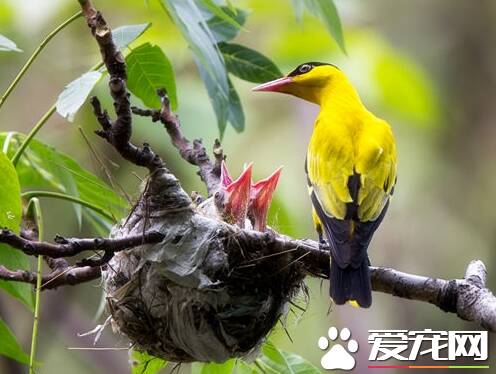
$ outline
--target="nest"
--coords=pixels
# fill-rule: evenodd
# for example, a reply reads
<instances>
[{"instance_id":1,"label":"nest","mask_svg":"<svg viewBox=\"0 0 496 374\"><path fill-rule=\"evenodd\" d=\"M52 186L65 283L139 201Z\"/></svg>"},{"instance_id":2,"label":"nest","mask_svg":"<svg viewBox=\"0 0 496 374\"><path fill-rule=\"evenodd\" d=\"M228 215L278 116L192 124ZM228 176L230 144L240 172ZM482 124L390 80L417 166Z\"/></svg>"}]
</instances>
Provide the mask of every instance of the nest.
<instances>
[{"instance_id":1,"label":"nest","mask_svg":"<svg viewBox=\"0 0 496 374\"><path fill-rule=\"evenodd\" d=\"M305 274L298 263L291 260L289 255L277 252L268 239L267 246L255 248L247 241L240 240L234 233L240 229L203 215L194 209L179 209L173 213L156 211L146 214L135 212L121 225L113 229L112 236L117 237L140 233L144 230L157 230L166 236L159 244L147 245L116 253L103 275L108 308L112 316L114 329L128 337L136 349L173 362L221 362L234 357L245 357L255 354L269 332L288 309L288 303L300 291Z\"/></svg>"}]
</instances>

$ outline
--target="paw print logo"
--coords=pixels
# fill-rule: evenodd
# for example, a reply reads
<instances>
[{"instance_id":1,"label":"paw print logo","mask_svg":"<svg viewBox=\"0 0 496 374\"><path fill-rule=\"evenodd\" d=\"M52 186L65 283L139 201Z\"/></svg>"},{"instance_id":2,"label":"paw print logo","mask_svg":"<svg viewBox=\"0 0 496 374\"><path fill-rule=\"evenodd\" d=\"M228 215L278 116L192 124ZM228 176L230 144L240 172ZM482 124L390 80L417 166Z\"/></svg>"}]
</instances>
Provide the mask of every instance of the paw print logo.
<instances>
[{"instance_id":1,"label":"paw print logo","mask_svg":"<svg viewBox=\"0 0 496 374\"><path fill-rule=\"evenodd\" d=\"M350 370L355 367L355 360L352 354L357 352L359 347L357 341L351 338L351 332L347 327L343 328L340 333L336 327L331 327L328 332L328 338L324 337L320 337L318 341L318 345L321 350L327 350L329 347L329 340L334 341L339 337L343 344L334 344L321 359L321 364L324 369L331 370L335 369ZM346 348L343 346L347 341Z\"/></svg>"}]
</instances>

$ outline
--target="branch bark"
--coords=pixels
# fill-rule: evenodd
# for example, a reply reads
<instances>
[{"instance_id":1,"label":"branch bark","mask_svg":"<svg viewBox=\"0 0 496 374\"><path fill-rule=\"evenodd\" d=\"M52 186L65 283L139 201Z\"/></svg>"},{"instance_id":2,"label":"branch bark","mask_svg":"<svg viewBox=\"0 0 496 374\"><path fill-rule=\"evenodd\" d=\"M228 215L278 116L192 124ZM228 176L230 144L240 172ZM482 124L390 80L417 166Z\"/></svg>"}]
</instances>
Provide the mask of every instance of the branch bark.
<instances>
[{"instance_id":1,"label":"branch bark","mask_svg":"<svg viewBox=\"0 0 496 374\"><path fill-rule=\"evenodd\" d=\"M403 298L427 302L437 306L442 310L446 312L456 313L461 319L475 322L489 331L496 332L496 298L486 286L486 268L482 261L474 260L469 263L464 278L447 280L439 279L404 273L390 268L371 268L371 277L374 290Z\"/></svg>"},{"instance_id":2,"label":"branch bark","mask_svg":"<svg viewBox=\"0 0 496 374\"><path fill-rule=\"evenodd\" d=\"M85 251L102 251L112 253L145 244L156 243L160 242L163 238L162 234L155 232L148 232L141 235L137 235L114 239L108 238L94 238L88 239L66 238L59 236L55 237L55 243L42 242L26 239L7 229L0 230L0 243L4 243L9 245L14 248L18 249L29 255L39 256L37 255L47 256L53 259L64 257L71 257L76 255ZM83 263L89 260L82 260ZM84 263L85 266L89 264Z\"/></svg>"},{"instance_id":3,"label":"branch bark","mask_svg":"<svg viewBox=\"0 0 496 374\"><path fill-rule=\"evenodd\" d=\"M157 93L161 100L162 106L160 110L141 109L136 107L131 107L132 113L143 116L150 117L153 122L161 122L169 135L172 143L179 152L182 158L191 164L199 167L198 175L206 185L208 196L212 196L219 188L220 183L221 163L224 158L223 151L219 139L215 140L213 151L215 162L211 161L201 139L196 139L191 143L183 134L178 116L171 111L170 102L164 89L159 89Z\"/></svg>"},{"instance_id":4,"label":"branch bark","mask_svg":"<svg viewBox=\"0 0 496 374\"><path fill-rule=\"evenodd\" d=\"M116 252L146 244L160 243L164 236L156 232L148 232L143 234L114 239L102 238L83 239L56 237L54 243L42 242L17 235L8 229L1 229L0 234L0 243L4 243L29 255L38 256L43 255L52 272L42 277L42 289L51 289L66 285L75 285L99 278L101 274L101 267L106 265ZM35 284L37 276L35 272L20 270L10 270L0 264L0 279ZM85 258L77 262L75 266L71 266L64 258L74 256L86 251L104 251L103 255L99 258Z\"/></svg>"},{"instance_id":5,"label":"branch bark","mask_svg":"<svg viewBox=\"0 0 496 374\"><path fill-rule=\"evenodd\" d=\"M486 286L486 269L482 261L472 261L468 266L464 278L447 280L410 274L384 267L371 267L372 290L402 298L431 303L446 312L454 313L464 320L473 321L490 331L496 332L496 298ZM271 231L264 233L251 230L244 230L219 222L218 237L227 236L252 248L271 248L274 252L249 261L246 265L279 255L290 256L291 261L301 263L308 275L327 279L329 271L329 255L327 250L320 248L317 242L310 240L297 240ZM164 236L153 232L142 236L130 236L120 240L104 239L71 239L65 243L55 244L40 242L33 242L19 237L3 229L0 233L0 241L26 252L25 246L31 247L27 253L32 254L36 252L55 257L70 256L88 250L94 250L95 240L99 245L98 249L107 248L115 251L146 244L159 242ZM100 273L100 267L79 266L75 268L62 269L56 268L43 278L44 289L53 288L64 285L72 285L96 279ZM30 283L34 284L36 277L35 273L23 271L12 271L0 266L0 279Z\"/></svg>"},{"instance_id":6,"label":"branch bark","mask_svg":"<svg viewBox=\"0 0 496 374\"><path fill-rule=\"evenodd\" d=\"M120 154L123 158L137 165L147 167L151 173L165 166L164 161L145 143L141 149L130 142L132 134L132 114L130 108L129 92L126 87L126 69L124 57L113 40L111 30L101 13L97 11L89 0L79 0L86 21L99 47L102 58L110 77L109 84L110 93L114 101L114 107L117 118L112 122L107 111L103 110L98 99L94 97L90 100L95 114L103 130L95 132L111 144Z\"/></svg>"},{"instance_id":7,"label":"branch bark","mask_svg":"<svg viewBox=\"0 0 496 374\"><path fill-rule=\"evenodd\" d=\"M59 288L61 286L72 285L76 285L101 278L101 271L100 267L88 267L71 267L56 269L47 274L42 277L42 290ZM0 279L19 282L29 283L35 285L37 280L37 274L33 272L21 270L10 270L1 265L0 266Z\"/></svg>"}]
</instances>

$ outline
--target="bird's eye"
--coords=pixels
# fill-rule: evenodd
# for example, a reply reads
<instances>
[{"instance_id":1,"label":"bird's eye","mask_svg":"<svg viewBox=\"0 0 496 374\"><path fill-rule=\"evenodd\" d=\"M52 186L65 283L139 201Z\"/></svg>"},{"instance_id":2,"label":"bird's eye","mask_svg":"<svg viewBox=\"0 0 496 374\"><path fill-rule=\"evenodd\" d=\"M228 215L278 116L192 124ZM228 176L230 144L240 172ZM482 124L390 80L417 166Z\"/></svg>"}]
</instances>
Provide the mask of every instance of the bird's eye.
<instances>
[{"instance_id":1,"label":"bird's eye","mask_svg":"<svg viewBox=\"0 0 496 374\"><path fill-rule=\"evenodd\" d=\"M305 64L301 65L299 69L300 73L306 73L312 69L312 66L309 64Z\"/></svg>"}]
</instances>

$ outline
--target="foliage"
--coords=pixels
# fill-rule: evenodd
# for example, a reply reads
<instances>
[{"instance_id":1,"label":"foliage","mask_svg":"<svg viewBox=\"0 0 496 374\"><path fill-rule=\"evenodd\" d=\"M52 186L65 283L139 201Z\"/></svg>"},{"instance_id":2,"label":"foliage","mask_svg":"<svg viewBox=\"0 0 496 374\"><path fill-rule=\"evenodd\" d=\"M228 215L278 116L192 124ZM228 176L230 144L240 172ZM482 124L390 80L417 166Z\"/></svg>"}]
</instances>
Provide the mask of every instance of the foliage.
<instances>
[{"instance_id":1,"label":"foliage","mask_svg":"<svg viewBox=\"0 0 496 374\"><path fill-rule=\"evenodd\" d=\"M177 108L177 101L174 74L171 63L162 50L158 46L145 43L134 49L131 52L126 58L128 77L128 88L134 95L141 99L144 104L148 107L155 108L160 108L161 103L157 94L157 90L161 88L165 88L171 103L172 110Z\"/></svg>"},{"instance_id":2,"label":"foliage","mask_svg":"<svg viewBox=\"0 0 496 374\"><path fill-rule=\"evenodd\" d=\"M0 355L8 357L25 364L29 364L29 356L23 351L12 332L0 317Z\"/></svg>"},{"instance_id":3,"label":"foliage","mask_svg":"<svg viewBox=\"0 0 496 374\"><path fill-rule=\"evenodd\" d=\"M142 35L151 25L151 23L146 23L142 24L128 25L123 26L113 29L112 34L115 44L122 50L126 49L127 47Z\"/></svg>"},{"instance_id":4,"label":"foliage","mask_svg":"<svg viewBox=\"0 0 496 374\"><path fill-rule=\"evenodd\" d=\"M321 371L300 356L293 353L286 352L269 343L264 345L263 350L263 354L261 358L257 360L258 363L263 372L283 373L294 374L319 374Z\"/></svg>"},{"instance_id":5,"label":"foliage","mask_svg":"<svg viewBox=\"0 0 496 374\"><path fill-rule=\"evenodd\" d=\"M219 43L219 47L225 60L227 71L232 74L243 80L256 83L261 83L281 77L282 74L276 65L266 57L260 53L254 50L238 44L222 42L223 43Z\"/></svg>"},{"instance_id":6,"label":"foliage","mask_svg":"<svg viewBox=\"0 0 496 374\"><path fill-rule=\"evenodd\" d=\"M280 77L282 74L275 64L260 52L239 44L229 43L242 31L249 13L245 10L229 6L220 5L211 0L160 0L161 4L189 45L216 115L219 132L222 138L228 122L238 133L245 129L245 118L239 96L227 73L232 74L243 80L259 83ZM128 84L130 91L142 101L145 106L155 109L161 105L156 93L157 88L167 88L173 110L177 108L176 84L172 65L160 47L146 43L132 50L126 59L128 66ZM72 121L94 87L100 81L101 75L94 70L85 74L67 85L57 101L57 111L65 118ZM298 18L305 7L323 22L342 50L345 50L342 28L336 9L332 1L310 0L293 0ZM114 38L119 47L123 49L140 36L149 28L151 24L127 25L113 31Z\"/></svg>"},{"instance_id":7,"label":"foliage","mask_svg":"<svg viewBox=\"0 0 496 374\"><path fill-rule=\"evenodd\" d=\"M227 122L228 117L225 115L230 103L229 96L229 86L222 56L216 45L216 41L212 34L198 3L193 0L161 0L164 7L186 40L194 55L197 62L202 66L203 70L202 78L209 89L210 98L213 102L218 100L218 111L216 111L219 128Z\"/></svg>"},{"instance_id":8,"label":"foliage","mask_svg":"<svg viewBox=\"0 0 496 374\"><path fill-rule=\"evenodd\" d=\"M0 228L9 228L19 233L21 221L22 208L21 204L20 187L16 172L13 166L5 154L0 151L0 174L2 177L2 183L0 183ZM29 269L29 262L27 256L3 244L0 244L0 264L12 269L21 269L25 270ZM0 280L0 287L22 302L31 309L33 308L33 299L30 286L26 284L14 283Z\"/></svg>"},{"instance_id":9,"label":"foliage","mask_svg":"<svg viewBox=\"0 0 496 374\"><path fill-rule=\"evenodd\" d=\"M20 187L14 167L4 153L0 152L0 175L2 175L3 180L0 186L0 228L7 227L18 232L20 227L22 210L21 206ZM4 321L0 319L0 354L7 356L21 362L28 363L29 359L17 342L15 337L6 325ZM5 245L0 244L0 264L11 269L29 269L29 262L27 256L12 249ZM0 287L6 291L11 295L25 304L29 309L33 310L33 299L30 286L26 284L17 284L1 280Z\"/></svg>"},{"instance_id":10,"label":"foliage","mask_svg":"<svg viewBox=\"0 0 496 374\"><path fill-rule=\"evenodd\" d=\"M101 77L102 73L98 71L91 71L86 73L85 73L80 77L68 84L59 96L56 103L56 108L58 113L72 123L76 113L86 101L90 93Z\"/></svg>"},{"instance_id":11,"label":"foliage","mask_svg":"<svg viewBox=\"0 0 496 374\"><path fill-rule=\"evenodd\" d=\"M84 201L106 211L117 220L122 217L128 208L128 203L109 186L99 178L79 165L76 161L67 155L37 140L33 140L29 145L16 169L22 188L30 190L39 189L57 191L71 196L78 197ZM7 152L7 155L13 155L19 145L24 140L24 135L17 133L0 133L0 143Z\"/></svg>"},{"instance_id":12,"label":"foliage","mask_svg":"<svg viewBox=\"0 0 496 374\"><path fill-rule=\"evenodd\" d=\"M0 34L0 51L8 51L23 52L17 47L16 43L4 36Z\"/></svg>"},{"instance_id":13,"label":"foliage","mask_svg":"<svg viewBox=\"0 0 496 374\"><path fill-rule=\"evenodd\" d=\"M207 24L211 31L213 36L217 42L225 42L229 41L233 39L239 34L240 30L240 26L244 25L248 16L248 12L240 8L236 8L233 10L227 7L220 7L227 16L232 18L236 23L235 25L225 20L225 17L221 17L214 15L207 20Z\"/></svg>"},{"instance_id":14,"label":"foliage","mask_svg":"<svg viewBox=\"0 0 496 374\"><path fill-rule=\"evenodd\" d=\"M72 122L76 114L86 101L89 95L93 89L100 80L106 70L99 68L103 65L99 63L92 69L74 80L67 85L64 90L60 93L56 103L56 110L61 116ZM145 24L127 25L116 28L112 33L113 38L116 44L121 50L125 49L145 32L151 26L150 22Z\"/></svg>"},{"instance_id":15,"label":"foliage","mask_svg":"<svg viewBox=\"0 0 496 374\"><path fill-rule=\"evenodd\" d=\"M192 365L191 374L228 374L232 373L236 362L234 359L225 362L221 364L213 363L193 363Z\"/></svg>"},{"instance_id":16,"label":"foliage","mask_svg":"<svg viewBox=\"0 0 496 374\"><path fill-rule=\"evenodd\" d=\"M304 2L308 10L314 15L320 19L324 23L327 28L329 32L343 52L346 53L344 37L340 19L335 5L333 1L325 0L299 0Z\"/></svg>"},{"instance_id":17,"label":"foliage","mask_svg":"<svg viewBox=\"0 0 496 374\"><path fill-rule=\"evenodd\" d=\"M238 133L244 129L245 121L242 106L235 88L229 80L228 73L250 82L262 82L280 77L282 74L275 64L261 53L241 45L227 43L236 37L246 21L248 13L241 9L225 6L220 6L210 0L161 0L163 6L183 35L192 51L201 77L205 85L216 116L221 138L229 122ZM325 0L299 0L303 1L308 10L323 21L342 50L345 51L344 40L340 21L333 2ZM299 1L294 1L295 8L300 9Z\"/></svg>"}]
</instances>

